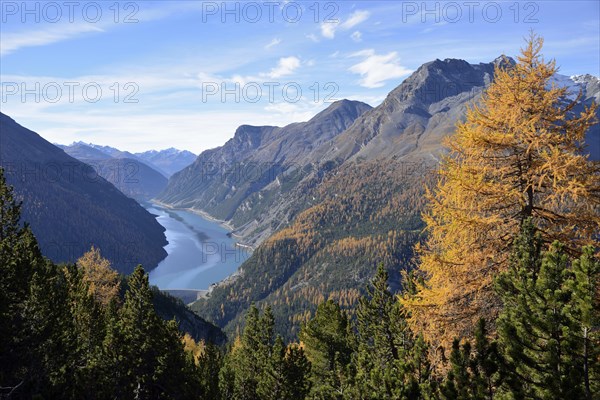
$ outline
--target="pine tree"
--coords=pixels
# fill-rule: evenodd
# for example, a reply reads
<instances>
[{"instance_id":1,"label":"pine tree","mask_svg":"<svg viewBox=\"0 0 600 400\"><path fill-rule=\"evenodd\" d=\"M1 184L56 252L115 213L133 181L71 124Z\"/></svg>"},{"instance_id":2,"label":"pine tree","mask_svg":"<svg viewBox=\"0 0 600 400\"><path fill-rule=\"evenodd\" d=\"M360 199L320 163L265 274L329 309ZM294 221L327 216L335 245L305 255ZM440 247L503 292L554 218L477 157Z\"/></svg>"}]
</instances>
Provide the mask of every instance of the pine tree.
<instances>
[{"instance_id":1,"label":"pine tree","mask_svg":"<svg viewBox=\"0 0 600 400\"><path fill-rule=\"evenodd\" d=\"M281 336L277 336L269 359L266 364L257 386L257 394L261 400L281 400L288 399L286 391L288 383L286 380L286 374L284 361L285 359L286 347Z\"/></svg>"},{"instance_id":2,"label":"pine tree","mask_svg":"<svg viewBox=\"0 0 600 400\"><path fill-rule=\"evenodd\" d=\"M200 378L200 382L202 389L202 398L209 399L220 399L221 395L219 387L220 381L219 373L223 365L223 356L221 350L216 346L210 343L205 343L203 352L200 355L198 359L198 367Z\"/></svg>"},{"instance_id":3,"label":"pine tree","mask_svg":"<svg viewBox=\"0 0 600 400\"><path fill-rule=\"evenodd\" d=\"M600 227L600 163L590 161L585 153L584 134L596 122L595 105L574 116L575 102L566 103L566 88L551 86L551 78L558 71L554 61L546 62L541 55L543 40L532 34L515 65L497 68L493 82L483 95L481 101L467 110L466 121L458 124L456 134L447 139L449 153L442 162L439 183L429 196L430 206L424 217L429 235L425 245L418 247L420 272L424 278L424 284L417 284L417 294L405 296L404 304L410 311L410 326L423 331L426 339L434 345L449 345L453 337L470 337L478 319L483 317L492 322L501 306L493 290L493 277L508 268L511 245L525 219L531 217L534 225L540 229L542 241L547 245L558 239L565 243L570 253L576 253L582 245L599 243L597 233Z\"/></svg>"},{"instance_id":4,"label":"pine tree","mask_svg":"<svg viewBox=\"0 0 600 400\"><path fill-rule=\"evenodd\" d=\"M238 400L254 400L259 398L256 393L258 382L258 377L262 370L261 357L259 354L262 348L261 343L260 316L258 310L253 303L248 312L246 319L246 323L241 341L241 346L237 349L236 353L234 369L235 373L235 394L234 398Z\"/></svg>"},{"instance_id":5,"label":"pine tree","mask_svg":"<svg viewBox=\"0 0 600 400\"><path fill-rule=\"evenodd\" d=\"M83 272L74 266L63 266L61 272L65 278L68 299L66 305L73 328L64 333L68 342L76 345L70 355L71 357L70 363L75 366L68 381L74 390L69 398L84 398L88 399L101 398L101 394L107 382L102 374L103 357L102 346L106 333L106 329L102 306L96 300L89 288L89 283L85 281ZM62 393L64 398L68 397L66 393Z\"/></svg>"},{"instance_id":6,"label":"pine tree","mask_svg":"<svg viewBox=\"0 0 600 400\"><path fill-rule=\"evenodd\" d=\"M310 388L309 376L310 370L310 364L304 354L303 350L295 345L286 346L281 336L278 335L272 348L271 356L259 380L257 388L257 394L261 400L302 400L306 398Z\"/></svg>"},{"instance_id":7,"label":"pine tree","mask_svg":"<svg viewBox=\"0 0 600 400\"><path fill-rule=\"evenodd\" d=\"M252 304L247 314L244 330L240 339L236 341L221 370L220 375L222 382L220 386L222 395L237 400L248 400L259 399L266 394L267 388L271 387L272 381L268 371L272 366L274 339L274 318L269 306L261 316L256 306ZM270 374L274 373L271 369Z\"/></svg>"},{"instance_id":8,"label":"pine tree","mask_svg":"<svg viewBox=\"0 0 600 400\"><path fill-rule=\"evenodd\" d=\"M287 348L283 361L283 367L285 382L285 398L291 400L301 400L305 399L310 391L311 386L310 377L311 365L307 358L303 349L295 344L291 344Z\"/></svg>"},{"instance_id":9,"label":"pine tree","mask_svg":"<svg viewBox=\"0 0 600 400\"><path fill-rule=\"evenodd\" d=\"M548 399L582 398L584 394L583 386L584 374L581 358L583 343L579 338L581 328L571 314L573 295L572 287L573 275L569 265L569 258L563 246L556 241L547 252L540 254L542 244L541 235L537 232L529 219L523 224L523 232L515 242L510 268L498 278L497 289L505 307L498 320L498 332L503 354L508 364L506 386L515 397L528 397Z\"/></svg>"},{"instance_id":10,"label":"pine tree","mask_svg":"<svg viewBox=\"0 0 600 400\"><path fill-rule=\"evenodd\" d=\"M600 396L600 262L594 254L594 249L589 246L584 249L581 257L573 262L572 270L573 274L570 288L572 292L572 301L570 306L569 313L579 328L576 332L582 348L581 361L583 366L585 399L592 399L594 394Z\"/></svg>"},{"instance_id":11,"label":"pine tree","mask_svg":"<svg viewBox=\"0 0 600 400\"><path fill-rule=\"evenodd\" d=\"M73 398L72 387L68 384L74 371L77 348L77 338L73 335L75 328L71 313L68 306L68 293L64 275L51 262L37 268L32 276L29 288L30 292L24 303L24 309L23 316L26 322L26 329L22 333L30 351L26 352L29 391L33 395L52 398Z\"/></svg>"},{"instance_id":12,"label":"pine tree","mask_svg":"<svg viewBox=\"0 0 600 400\"><path fill-rule=\"evenodd\" d=\"M461 347L459 339L454 339L452 346L452 350L450 356L450 370L444 383L440 389L443 397L449 400L470 400L472 391L470 387L471 379L469 368L470 368L471 347L468 341Z\"/></svg>"},{"instance_id":13,"label":"pine tree","mask_svg":"<svg viewBox=\"0 0 600 400\"><path fill-rule=\"evenodd\" d=\"M501 383L501 370L503 363L498 351L496 342L492 342L488 339L484 319L479 320L475 335L475 347L473 348L468 340L461 347L459 339L454 339L449 361L450 367L445 380L440 388L440 393L445 399L468 400L493 400Z\"/></svg>"},{"instance_id":14,"label":"pine tree","mask_svg":"<svg viewBox=\"0 0 600 400\"><path fill-rule=\"evenodd\" d=\"M496 341L489 341L486 325L486 321L482 317L478 322L475 334L475 352L472 362L473 378L475 390L475 396L480 399L492 400L497 392L498 387L502 384L505 371L504 372L505 365L498 349L498 345Z\"/></svg>"},{"instance_id":15,"label":"pine tree","mask_svg":"<svg viewBox=\"0 0 600 400\"><path fill-rule=\"evenodd\" d=\"M401 312L400 305L388 289L388 274L381 264L371 285L367 289L367 294L359 300L357 312L359 346L357 357L356 379L359 390L363 397L377 399L416 398L419 394L419 385L416 377L412 375L411 367L407 361L410 352L414 341Z\"/></svg>"},{"instance_id":16,"label":"pine tree","mask_svg":"<svg viewBox=\"0 0 600 400\"><path fill-rule=\"evenodd\" d=\"M116 320L109 325L104 347L108 363L113 368L109 369L117 397L145 399L170 398L180 396L187 391L190 386L194 387L194 380L186 375L189 365L186 359L181 338L175 321L165 322L157 316L153 304L153 294L148 283L148 278L142 267L138 266L130 276L124 302Z\"/></svg>"},{"instance_id":17,"label":"pine tree","mask_svg":"<svg viewBox=\"0 0 600 400\"><path fill-rule=\"evenodd\" d=\"M351 380L350 364L352 352L350 327L346 315L335 302L328 300L318 306L315 317L301 327L299 338L312 367L312 387L311 392L316 398L331 399L341 399L349 389Z\"/></svg>"}]
</instances>

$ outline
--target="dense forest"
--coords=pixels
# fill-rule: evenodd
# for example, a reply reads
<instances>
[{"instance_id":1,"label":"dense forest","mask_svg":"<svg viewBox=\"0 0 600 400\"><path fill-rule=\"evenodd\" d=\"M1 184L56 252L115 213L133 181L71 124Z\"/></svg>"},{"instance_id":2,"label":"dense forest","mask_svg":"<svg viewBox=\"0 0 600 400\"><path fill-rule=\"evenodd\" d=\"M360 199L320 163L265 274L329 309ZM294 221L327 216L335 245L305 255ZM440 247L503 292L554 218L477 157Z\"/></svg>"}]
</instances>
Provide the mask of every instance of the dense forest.
<instances>
[{"instance_id":1,"label":"dense forest","mask_svg":"<svg viewBox=\"0 0 600 400\"><path fill-rule=\"evenodd\" d=\"M219 294L220 310L211 317L224 323L242 319L224 347L214 343L218 335L197 340L178 329L176 320L166 321L158 316L153 291L141 265L123 282L94 248L74 265L56 265L44 258L29 227L20 225L20 207L0 172L0 396L12 399L162 399L253 400L338 399L596 399L600 397L600 165L583 154L584 134L595 122L595 106L574 114L573 103L565 103L565 90L548 84L557 67L541 57L542 40L532 35L515 66L502 68L480 103L473 106L448 142L448 151L431 188L380 184L395 164L355 164L353 172L331 177L317 204L301 213L291 226L272 236L252 257L269 257L272 268L258 271L253 292L237 293L234 286ZM279 284L283 275L318 273L318 269L298 269L299 261L308 257L342 282L339 289L316 285L298 288L298 297L273 296L265 303L259 293ZM343 276L343 264L353 259L376 272L370 281L363 276ZM408 212L412 208L424 207L423 220ZM373 227L383 225L383 233L372 234ZM294 318L281 321L282 309Z\"/></svg>"}]
</instances>

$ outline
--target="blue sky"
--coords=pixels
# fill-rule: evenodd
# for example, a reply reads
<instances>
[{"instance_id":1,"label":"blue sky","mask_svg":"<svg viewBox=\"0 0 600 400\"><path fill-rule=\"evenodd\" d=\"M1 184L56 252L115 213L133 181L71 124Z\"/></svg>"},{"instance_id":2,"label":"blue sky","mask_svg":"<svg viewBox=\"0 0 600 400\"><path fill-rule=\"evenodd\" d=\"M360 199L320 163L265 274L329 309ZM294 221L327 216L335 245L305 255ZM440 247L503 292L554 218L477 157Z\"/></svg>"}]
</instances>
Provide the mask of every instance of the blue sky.
<instances>
[{"instance_id":1,"label":"blue sky","mask_svg":"<svg viewBox=\"0 0 600 400\"><path fill-rule=\"evenodd\" d=\"M458 58L474 63L489 62L501 54L516 56L531 28L545 38L545 57L555 58L564 75L589 73L600 76L600 1L507 1L458 1L454 2L390 1L311 1L233 2L167 1L28 2L0 0L0 110L51 141L63 144L81 140L132 151L175 147L196 152L222 145L240 124L281 125L308 119L336 99L349 98L377 105L415 69L433 59Z\"/></svg>"}]
</instances>

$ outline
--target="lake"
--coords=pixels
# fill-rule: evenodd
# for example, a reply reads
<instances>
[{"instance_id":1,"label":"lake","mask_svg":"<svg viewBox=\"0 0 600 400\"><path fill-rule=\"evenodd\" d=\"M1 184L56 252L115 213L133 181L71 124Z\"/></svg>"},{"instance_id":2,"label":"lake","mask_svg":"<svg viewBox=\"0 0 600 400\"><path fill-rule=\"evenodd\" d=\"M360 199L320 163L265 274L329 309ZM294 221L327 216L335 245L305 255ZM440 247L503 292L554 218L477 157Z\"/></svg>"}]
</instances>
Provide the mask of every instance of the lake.
<instances>
[{"instance_id":1,"label":"lake","mask_svg":"<svg viewBox=\"0 0 600 400\"><path fill-rule=\"evenodd\" d=\"M157 267L149 273L150 284L158 286L161 290L172 289L184 289L205 290L213 283L219 282L236 271L241 264L250 256L249 250L235 245L235 240L228 235L229 231L218 223L206 219L201 216L188 211L167 209L154 204L144 204L145 208L152 214L157 215L157 221L166 229L165 233L168 244L165 248L168 255Z\"/></svg>"}]
</instances>

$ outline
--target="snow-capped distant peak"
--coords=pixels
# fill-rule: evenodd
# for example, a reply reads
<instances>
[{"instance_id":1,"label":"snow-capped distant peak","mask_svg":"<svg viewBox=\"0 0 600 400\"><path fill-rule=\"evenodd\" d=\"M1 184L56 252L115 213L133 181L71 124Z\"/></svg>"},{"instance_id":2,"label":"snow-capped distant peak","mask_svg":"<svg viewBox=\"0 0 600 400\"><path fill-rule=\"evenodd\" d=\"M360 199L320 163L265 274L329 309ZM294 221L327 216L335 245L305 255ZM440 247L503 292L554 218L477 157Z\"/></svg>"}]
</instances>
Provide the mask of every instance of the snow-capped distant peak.
<instances>
[{"instance_id":1,"label":"snow-capped distant peak","mask_svg":"<svg viewBox=\"0 0 600 400\"><path fill-rule=\"evenodd\" d=\"M574 79L568 76L556 73L550 79L550 84L560 88L567 88L566 97L570 100L575 100L579 94L582 89L584 89L584 82Z\"/></svg>"}]
</instances>

